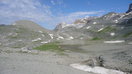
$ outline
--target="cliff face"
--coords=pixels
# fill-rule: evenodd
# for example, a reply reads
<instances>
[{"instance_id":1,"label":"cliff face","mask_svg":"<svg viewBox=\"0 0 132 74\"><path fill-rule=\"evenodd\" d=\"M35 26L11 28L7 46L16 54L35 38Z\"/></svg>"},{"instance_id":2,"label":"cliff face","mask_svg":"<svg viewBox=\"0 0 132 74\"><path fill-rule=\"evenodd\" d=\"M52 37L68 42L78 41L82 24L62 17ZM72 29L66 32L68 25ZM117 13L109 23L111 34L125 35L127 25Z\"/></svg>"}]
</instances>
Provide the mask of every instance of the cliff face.
<instances>
[{"instance_id":1,"label":"cliff face","mask_svg":"<svg viewBox=\"0 0 132 74\"><path fill-rule=\"evenodd\" d=\"M129 6L129 8L127 12L125 13L128 13L132 11L132 2Z\"/></svg>"}]
</instances>

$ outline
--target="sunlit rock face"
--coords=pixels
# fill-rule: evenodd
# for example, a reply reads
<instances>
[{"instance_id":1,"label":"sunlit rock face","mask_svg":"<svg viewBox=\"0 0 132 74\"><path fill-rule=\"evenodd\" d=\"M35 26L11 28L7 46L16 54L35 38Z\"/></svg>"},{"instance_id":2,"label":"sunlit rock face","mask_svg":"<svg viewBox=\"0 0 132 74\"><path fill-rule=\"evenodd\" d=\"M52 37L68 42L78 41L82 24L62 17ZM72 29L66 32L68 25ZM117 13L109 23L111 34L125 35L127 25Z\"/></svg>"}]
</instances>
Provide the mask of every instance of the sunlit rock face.
<instances>
[{"instance_id":1,"label":"sunlit rock face","mask_svg":"<svg viewBox=\"0 0 132 74\"><path fill-rule=\"evenodd\" d=\"M127 12L125 13L128 13L132 11L132 2L129 6L129 8Z\"/></svg>"}]
</instances>

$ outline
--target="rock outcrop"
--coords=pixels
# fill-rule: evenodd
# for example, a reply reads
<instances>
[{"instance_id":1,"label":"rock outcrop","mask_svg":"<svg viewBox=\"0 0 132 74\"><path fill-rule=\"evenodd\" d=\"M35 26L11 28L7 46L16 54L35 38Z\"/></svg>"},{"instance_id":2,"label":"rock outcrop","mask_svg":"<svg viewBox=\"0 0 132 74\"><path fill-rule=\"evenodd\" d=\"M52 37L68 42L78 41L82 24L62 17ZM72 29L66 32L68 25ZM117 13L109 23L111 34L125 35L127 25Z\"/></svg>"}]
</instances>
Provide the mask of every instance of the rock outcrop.
<instances>
[{"instance_id":1,"label":"rock outcrop","mask_svg":"<svg viewBox=\"0 0 132 74\"><path fill-rule=\"evenodd\" d=\"M127 12L126 13L132 12L132 2L129 6L129 8Z\"/></svg>"}]
</instances>

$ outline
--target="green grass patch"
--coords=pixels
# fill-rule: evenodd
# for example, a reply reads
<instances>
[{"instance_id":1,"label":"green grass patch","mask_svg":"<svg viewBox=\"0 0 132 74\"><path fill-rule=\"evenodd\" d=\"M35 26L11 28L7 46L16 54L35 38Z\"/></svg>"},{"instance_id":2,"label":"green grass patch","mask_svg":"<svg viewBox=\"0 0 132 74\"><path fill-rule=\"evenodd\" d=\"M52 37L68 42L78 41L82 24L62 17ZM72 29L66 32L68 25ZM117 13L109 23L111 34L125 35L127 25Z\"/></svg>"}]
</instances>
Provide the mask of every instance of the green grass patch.
<instances>
[{"instance_id":1,"label":"green grass patch","mask_svg":"<svg viewBox=\"0 0 132 74\"><path fill-rule=\"evenodd\" d=\"M95 37L90 40L101 40L101 38L97 37Z\"/></svg>"},{"instance_id":2,"label":"green grass patch","mask_svg":"<svg viewBox=\"0 0 132 74\"><path fill-rule=\"evenodd\" d=\"M34 48L34 49L42 51L47 51L47 50L51 51L60 52L58 53L63 52L64 52L64 51L59 44L60 43L55 43L57 42L53 43L49 43L42 45L39 46Z\"/></svg>"},{"instance_id":3,"label":"green grass patch","mask_svg":"<svg viewBox=\"0 0 132 74\"><path fill-rule=\"evenodd\" d=\"M131 32L124 34L123 37L128 37L132 35L132 32Z\"/></svg>"},{"instance_id":4,"label":"green grass patch","mask_svg":"<svg viewBox=\"0 0 132 74\"><path fill-rule=\"evenodd\" d=\"M116 28L109 26L107 26L107 27L97 33L104 33L114 31L116 30Z\"/></svg>"}]
</instances>

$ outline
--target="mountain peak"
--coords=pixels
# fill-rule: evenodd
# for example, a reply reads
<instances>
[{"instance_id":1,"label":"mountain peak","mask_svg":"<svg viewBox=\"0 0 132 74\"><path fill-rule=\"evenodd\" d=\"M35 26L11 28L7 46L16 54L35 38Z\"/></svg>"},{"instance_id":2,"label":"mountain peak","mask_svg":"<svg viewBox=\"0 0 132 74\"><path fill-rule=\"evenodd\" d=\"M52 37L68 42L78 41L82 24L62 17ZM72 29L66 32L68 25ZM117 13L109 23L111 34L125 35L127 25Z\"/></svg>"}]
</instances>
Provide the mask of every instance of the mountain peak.
<instances>
[{"instance_id":1,"label":"mountain peak","mask_svg":"<svg viewBox=\"0 0 132 74\"><path fill-rule=\"evenodd\" d=\"M20 21L16 21L11 25L15 25L20 26L21 24L21 26L34 25L38 25L32 21L26 20L18 20Z\"/></svg>"},{"instance_id":2,"label":"mountain peak","mask_svg":"<svg viewBox=\"0 0 132 74\"><path fill-rule=\"evenodd\" d=\"M129 6L129 8L127 12L126 13L132 12L132 2Z\"/></svg>"},{"instance_id":3,"label":"mountain peak","mask_svg":"<svg viewBox=\"0 0 132 74\"><path fill-rule=\"evenodd\" d=\"M11 25L13 25L21 28L24 28L35 31L42 30L42 31L46 31L48 30L42 27L36 23L32 21L28 20L20 20L15 22Z\"/></svg>"}]
</instances>

